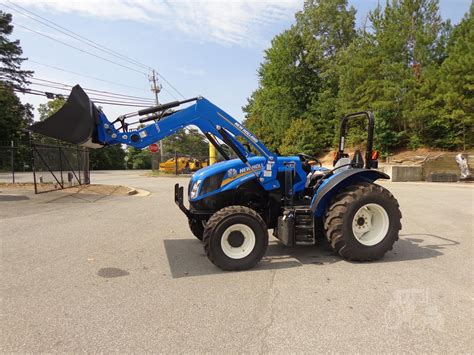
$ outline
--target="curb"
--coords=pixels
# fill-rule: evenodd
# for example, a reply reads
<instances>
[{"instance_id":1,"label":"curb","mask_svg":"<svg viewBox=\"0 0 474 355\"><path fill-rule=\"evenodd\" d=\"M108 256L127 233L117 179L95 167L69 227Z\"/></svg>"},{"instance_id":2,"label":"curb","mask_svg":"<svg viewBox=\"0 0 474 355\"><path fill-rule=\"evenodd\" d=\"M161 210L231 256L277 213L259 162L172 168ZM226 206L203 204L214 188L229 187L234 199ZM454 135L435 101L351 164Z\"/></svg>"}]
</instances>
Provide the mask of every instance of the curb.
<instances>
[{"instance_id":1,"label":"curb","mask_svg":"<svg viewBox=\"0 0 474 355\"><path fill-rule=\"evenodd\" d=\"M130 191L128 191L127 195L134 195L138 194L138 191L136 189L132 188Z\"/></svg>"},{"instance_id":2,"label":"curb","mask_svg":"<svg viewBox=\"0 0 474 355\"><path fill-rule=\"evenodd\" d=\"M141 197L145 197L151 195L151 193L150 191L134 188L129 187L131 190L126 194L130 196Z\"/></svg>"}]
</instances>

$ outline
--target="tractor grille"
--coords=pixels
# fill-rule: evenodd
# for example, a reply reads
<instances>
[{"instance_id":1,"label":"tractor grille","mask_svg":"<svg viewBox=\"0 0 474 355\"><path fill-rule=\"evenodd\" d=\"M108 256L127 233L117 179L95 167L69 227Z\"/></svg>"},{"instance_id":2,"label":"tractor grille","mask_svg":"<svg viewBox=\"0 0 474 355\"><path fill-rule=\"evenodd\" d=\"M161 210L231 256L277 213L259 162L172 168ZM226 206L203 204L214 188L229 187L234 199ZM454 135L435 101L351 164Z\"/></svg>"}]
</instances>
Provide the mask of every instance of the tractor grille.
<instances>
[{"instance_id":1,"label":"tractor grille","mask_svg":"<svg viewBox=\"0 0 474 355\"><path fill-rule=\"evenodd\" d=\"M201 195L206 194L220 188L225 172L223 172L209 177L205 179L201 188L200 196Z\"/></svg>"}]
</instances>

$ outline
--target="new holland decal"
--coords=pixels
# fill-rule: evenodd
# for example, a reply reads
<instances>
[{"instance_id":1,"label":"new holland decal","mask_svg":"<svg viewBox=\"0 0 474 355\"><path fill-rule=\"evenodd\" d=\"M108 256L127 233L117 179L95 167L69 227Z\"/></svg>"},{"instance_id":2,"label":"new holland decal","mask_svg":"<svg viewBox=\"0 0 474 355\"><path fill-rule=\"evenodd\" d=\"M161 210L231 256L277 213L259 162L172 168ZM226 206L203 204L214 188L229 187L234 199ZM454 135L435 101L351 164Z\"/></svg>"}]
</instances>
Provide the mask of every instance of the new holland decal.
<instances>
[{"instance_id":1,"label":"new holland decal","mask_svg":"<svg viewBox=\"0 0 474 355\"><path fill-rule=\"evenodd\" d=\"M251 174L253 174L252 170L257 171L261 170L263 166L263 164L259 163L251 166L252 169L248 167L243 167L238 170L234 168L229 169L226 174L221 184L221 187L241 177Z\"/></svg>"}]
</instances>

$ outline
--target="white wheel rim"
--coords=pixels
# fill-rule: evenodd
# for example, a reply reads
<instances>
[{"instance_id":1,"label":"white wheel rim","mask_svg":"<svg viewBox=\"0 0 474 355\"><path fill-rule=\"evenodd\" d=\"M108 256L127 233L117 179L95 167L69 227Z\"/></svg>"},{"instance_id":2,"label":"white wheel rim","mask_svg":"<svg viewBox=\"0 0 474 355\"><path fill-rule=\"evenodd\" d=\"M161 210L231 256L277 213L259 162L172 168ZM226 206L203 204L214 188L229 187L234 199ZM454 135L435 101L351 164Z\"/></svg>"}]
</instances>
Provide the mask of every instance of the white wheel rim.
<instances>
[{"instance_id":1,"label":"white wheel rim","mask_svg":"<svg viewBox=\"0 0 474 355\"><path fill-rule=\"evenodd\" d=\"M244 224L235 224L228 227L224 232L221 239L221 247L224 254L230 258L235 259L240 259L244 258L250 254L254 248L256 241L255 234L252 229L248 226ZM243 244L237 247L233 247L229 242L229 237L232 232L239 232L243 235L244 239Z\"/></svg>"},{"instance_id":2,"label":"white wheel rim","mask_svg":"<svg viewBox=\"0 0 474 355\"><path fill-rule=\"evenodd\" d=\"M354 216L352 226L353 233L358 242L366 246L372 246L381 242L387 234L389 227L389 219L386 210L378 204L370 203L361 207Z\"/></svg>"}]
</instances>

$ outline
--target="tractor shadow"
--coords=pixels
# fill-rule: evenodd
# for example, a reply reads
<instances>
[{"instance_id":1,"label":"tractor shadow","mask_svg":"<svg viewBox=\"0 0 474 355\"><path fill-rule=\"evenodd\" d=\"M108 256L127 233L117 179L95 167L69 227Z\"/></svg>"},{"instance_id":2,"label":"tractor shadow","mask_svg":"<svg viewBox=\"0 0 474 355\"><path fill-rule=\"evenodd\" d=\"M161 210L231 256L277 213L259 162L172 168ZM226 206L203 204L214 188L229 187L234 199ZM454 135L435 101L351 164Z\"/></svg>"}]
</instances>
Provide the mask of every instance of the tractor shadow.
<instances>
[{"instance_id":1,"label":"tractor shadow","mask_svg":"<svg viewBox=\"0 0 474 355\"><path fill-rule=\"evenodd\" d=\"M400 239L395 244L392 250L385 255L385 257L377 262L378 263L397 262L402 261L426 259L442 256L444 249L461 245L458 241L439 236L432 234L422 234L414 233L412 234L400 234Z\"/></svg>"},{"instance_id":2,"label":"tractor shadow","mask_svg":"<svg viewBox=\"0 0 474 355\"><path fill-rule=\"evenodd\" d=\"M307 265L324 266L339 262L344 262L356 265L362 265L367 263L345 261L333 252L328 242L323 240L315 246L303 246L287 247L281 244L275 238L270 238L268 248L264 257L256 267L245 272L253 272L267 270L289 269ZM203 250L202 243L195 239L169 239L163 241L168 260L172 277L177 278L221 274L226 273L209 262ZM425 259L437 257L443 255L442 250L448 247L459 245L459 242L430 234L405 234L400 236L400 240L395 244L393 250L388 252L383 259L372 263L383 263Z\"/></svg>"},{"instance_id":3,"label":"tractor shadow","mask_svg":"<svg viewBox=\"0 0 474 355\"><path fill-rule=\"evenodd\" d=\"M285 247L271 237L265 256L255 268L243 272L251 272L265 270L286 269L298 267L308 264L323 265L341 261L341 259L330 250L329 247L305 246ZM200 276L225 273L226 272L219 269L210 262L204 252L201 242L195 239L169 239L164 241L165 250L167 255L171 273L173 278L177 278L193 276Z\"/></svg>"}]
</instances>

